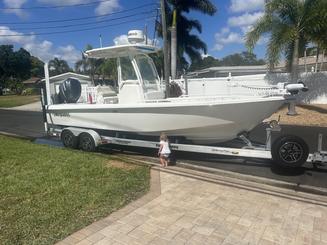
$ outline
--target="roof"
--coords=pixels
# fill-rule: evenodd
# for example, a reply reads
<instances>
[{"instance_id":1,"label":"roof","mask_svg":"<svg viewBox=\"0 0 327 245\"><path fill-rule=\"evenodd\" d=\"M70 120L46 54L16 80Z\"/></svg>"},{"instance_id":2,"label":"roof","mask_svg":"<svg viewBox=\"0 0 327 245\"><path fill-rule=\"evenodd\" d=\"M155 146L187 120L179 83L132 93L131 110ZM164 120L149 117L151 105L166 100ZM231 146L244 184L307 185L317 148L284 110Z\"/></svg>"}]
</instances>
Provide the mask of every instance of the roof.
<instances>
[{"instance_id":1,"label":"roof","mask_svg":"<svg viewBox=\"0 0 327 245\"><path fill-rule=\"evenodd\" d=\"M158 52L159 48L152 45L142 44L127 44L125 45L120 45L94 49L90 50L87 50L85 53L86 57L91 58L114 58L127 56L131 54L145 54Z\"/></svg>"},{"instance_id":2,"label":"roof","mask_svg":"<svg viewBox=\"0 0 327 245\"><path fill-rule=\"evenodd\" d=\"M32 77L22 82L24 84L36 84L40 82L42 78L36 77Z\"/></svg>"},{"instance_id":3,"label":"roof","mask_svg":"<svg viewBox=\"0 0 327 245\"><path fill-rule=\"evenodd\" d=\"M71 72L67 72L67 73L60 74L55 76L50 77L50 80L51 82L60 81L64 79L70 78L72 77L81 79L89 81L91 81L91 78L89 76L75 73ZM42 79L42 82L46 80L44 79Z\"/></svg>"}]
</instances>

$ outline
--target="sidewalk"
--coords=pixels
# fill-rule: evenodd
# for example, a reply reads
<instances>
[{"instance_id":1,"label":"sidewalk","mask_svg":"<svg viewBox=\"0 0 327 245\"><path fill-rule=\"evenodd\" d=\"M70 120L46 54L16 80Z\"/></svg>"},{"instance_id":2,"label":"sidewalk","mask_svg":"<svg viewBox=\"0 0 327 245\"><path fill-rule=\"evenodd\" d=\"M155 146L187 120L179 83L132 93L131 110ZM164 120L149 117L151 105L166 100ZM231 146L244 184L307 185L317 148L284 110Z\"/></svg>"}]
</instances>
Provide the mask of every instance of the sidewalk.
<instances>
[{"instance_id":1,"label":"sidewalk","mask_svg":"<svg viewBox=\"0 0 327 245\"><path fill-rule=\"evenodd\" d=\"M38 100L38 102L36 102L20 106L8 108L2 108L8 110L12 110L29 111L42 111L41 106L42 108L40 100L39 102Z\"/></svg>"},{"instance_id":2,"label":"sidewalk","mask_svg":"<svg viewBox=\"0 0 327 245\"><path fill-rule=\"evenodd\" d=\"M226 186L163 172L156 172L158 176L152 177L152 189L156 182L161 191L161 195L158 191L152 190L146 197L131 204L119 211L73 234L59 243L60 245L75 244L201 244L263 244L316 244L327 245L327 207L307 203L257 192Z\"/></svg>"}]
</instances>

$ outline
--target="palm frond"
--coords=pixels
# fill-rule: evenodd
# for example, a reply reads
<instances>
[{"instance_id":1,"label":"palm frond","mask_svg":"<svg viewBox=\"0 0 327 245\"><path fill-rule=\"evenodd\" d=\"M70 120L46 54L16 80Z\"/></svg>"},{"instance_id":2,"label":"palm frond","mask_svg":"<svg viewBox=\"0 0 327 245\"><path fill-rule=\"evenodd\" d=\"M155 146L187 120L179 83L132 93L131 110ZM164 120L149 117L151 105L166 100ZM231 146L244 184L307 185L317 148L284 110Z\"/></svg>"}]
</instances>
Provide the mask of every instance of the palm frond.
<instances>
[{"instance_id":1,"label":"palm frond","mask_svg":"<svg viewBox=\"0 0 327 245\"><path fill-rule=\"evenodd\" d=\"M271 69L278 64L282 51L286 49L284 48L286 47L293 42L294 30L289 28L289 26L288 26L283 23L274 23L271 33L267 48L267 54L266 54L268 62L269 68Z\"/></svg>"},{"instance_id":2,"label":"palm frond","mask_svg":"<svg viewBox=\"0 0 327 245\"><path fill-rule=\"evenodd\" d=\"M258 41L261 36L266 33L270 32L271 28L271 27L273 24L273 16L267 15L265 15L259 19L254 25L252 30L247 33L246 32L245 41L246 47L247 47L249 52L252 52L255 45Z\"/></svg>"},{"instance_id":3,"label":"palm frond","mask_svg":"<svg viewBox=\"0 0 327 245\"><path fill-rule=\"evenodd\" d=\"M198 11L204 14L213 15L216 13L217 9L215 5L213 4L208 0L169 0L169 4L170 2L177 10L186 12L190 12L190 10Z\"/></svg>"}]
</instances>

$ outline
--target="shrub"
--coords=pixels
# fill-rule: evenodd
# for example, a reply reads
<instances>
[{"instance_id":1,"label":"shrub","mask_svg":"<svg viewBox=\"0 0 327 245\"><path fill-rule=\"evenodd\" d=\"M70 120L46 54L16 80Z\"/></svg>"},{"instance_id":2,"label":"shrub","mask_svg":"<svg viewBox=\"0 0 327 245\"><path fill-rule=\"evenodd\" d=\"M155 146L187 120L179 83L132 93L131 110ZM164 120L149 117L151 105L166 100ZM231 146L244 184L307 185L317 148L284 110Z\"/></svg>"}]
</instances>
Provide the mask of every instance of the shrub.
<instances>
[{"instance_id":1,"label":"shrub","mask_svg":"<svg viewBox=\"0 0 327 245\"><path fill-rule=\"evenodd\" d=\"M38 95L39 93L39 89L35 88L27 88L22 91L22 95L28 96L29 95Z\"/></svg>"}]
</instances>

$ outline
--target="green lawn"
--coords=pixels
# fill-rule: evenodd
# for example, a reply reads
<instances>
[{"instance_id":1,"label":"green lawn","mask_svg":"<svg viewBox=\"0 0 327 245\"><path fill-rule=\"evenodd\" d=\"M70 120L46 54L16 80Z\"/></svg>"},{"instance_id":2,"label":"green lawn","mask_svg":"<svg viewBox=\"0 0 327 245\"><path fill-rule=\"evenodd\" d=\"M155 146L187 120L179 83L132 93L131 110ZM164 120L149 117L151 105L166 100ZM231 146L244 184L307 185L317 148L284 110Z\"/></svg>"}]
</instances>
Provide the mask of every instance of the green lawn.
<instances>
[{"instance_id":1,"label":"green lawn","mask_svg":"<svg viewBox=\"0 0 327 245\"><path fill-rule=\"evenodd\" d=\"M7 108L14 107L31 103L35 102L40 100L40 96L38 95L27 96L15 95L7 95L3 96L0 96L0 108Z\"/></svg>"},{"instance_id":2,"label":"green lawn","mask_svg":"<svg viewBox=\"0 0 327 245\"><path fill-rule=\"evenodd\" d=\"M0 244L51 244L64 238L74 232L122 207L131 201L143 195L149 188L149 168L144 166L137 166L111 160L109 155L104 155L93 153L89 153L34 144L28 141L6 137L0 135Z\"/></svg>"}]
</instances>

